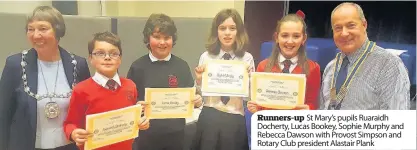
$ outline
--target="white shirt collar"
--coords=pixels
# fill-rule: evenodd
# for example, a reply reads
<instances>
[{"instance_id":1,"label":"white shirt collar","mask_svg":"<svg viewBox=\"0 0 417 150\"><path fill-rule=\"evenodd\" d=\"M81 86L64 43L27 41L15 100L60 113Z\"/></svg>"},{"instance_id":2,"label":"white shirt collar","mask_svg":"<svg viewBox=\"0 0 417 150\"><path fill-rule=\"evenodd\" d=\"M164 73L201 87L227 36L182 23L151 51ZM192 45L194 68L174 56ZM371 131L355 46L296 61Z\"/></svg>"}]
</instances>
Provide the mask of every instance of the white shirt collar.
<instances>
[{"instance_id":1,"label":"white shirt collar","mask_svg":"<svg viewBox=\"0 0 417 150\"><path fill-rule=\"evenodd\" d=\"M160 60L154 56L150 51L149 53L149 57L152 63L153 62ZM161 60L168 61L169 61L171 57L171 53L165 58Z\"/></svg>"},{"instance_id":2,"label":"white shirt collar","mask_svg":"<svg viewBox=\"0 0 417 150\"><path fill-rule=\"evenodd\" d=\"M106 84L109 79L110 78L108 78L101 74L97 72L96 72L94 76L92 77L94 81L98 83L100 85L104 87L106 87ZM120 78L117 72L113 77L112 79L119 85L117 86L121 86L121 83Z\"/></svg>"},{"instance_id":3,"label":"white shirt collar","mask_svg":"<svg viewBox=\"0 0 417 150\"><path fill-rule=\"evenodd\" d=\"M292 62L293 66L295 64L297 64L298 60L298 55L296 55L296 56L290 59L288 59ZM280 63L283 63L286 59L280 52L279 57Z\"/></svg>"},{"instance_id":4,"label":"white shirt collar","mask_svg":"<svg viewBox=\"0 0 417 150\"><path fill-rule=\"evenodd\" d=\"M235 56L236 56L233 51L233 50L226 52L224 50L220 49L219 57L222 58L225 53L229 53L231 57L231 60L234 60Z\"/></svg>"}]
</instances>

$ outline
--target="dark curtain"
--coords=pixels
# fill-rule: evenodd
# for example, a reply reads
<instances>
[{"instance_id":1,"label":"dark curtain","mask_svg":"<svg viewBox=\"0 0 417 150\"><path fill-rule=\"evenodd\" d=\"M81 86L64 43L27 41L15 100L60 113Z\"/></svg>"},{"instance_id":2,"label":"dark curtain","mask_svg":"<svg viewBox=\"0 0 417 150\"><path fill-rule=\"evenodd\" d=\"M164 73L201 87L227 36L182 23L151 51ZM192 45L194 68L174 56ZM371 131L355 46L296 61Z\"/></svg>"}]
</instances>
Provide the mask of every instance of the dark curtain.
<instances>
[{"instance_id":1,"label":"dark curtain","mask_svg":"<svg viewBox=\"0 0 417 150\"><path fill-rule=\"evenodd\" d=\"M245 8L244 23L249 37L250 45L249 51L253 55L255 63L255 67L261 60L259 60L260 54L260 47L263 42L272 40L272 36L276 25L277 20L279 20L284 14L283 10L284 10L284 1L245 1Z\"/></svg>"},{"instance_id":2,"label":"dark curtain","mask_svg":"<svg viewBox=\"0 0 417 150\"><path fill-rule=\"evenodd\" d=\"M57 0L53 0L52 2L52 6L54 7L64 15L78 15L78 6L77 1L67 1Z\"/></svg>"},{"instance_id":3,"label":"dark curtain","mask_svg":"<svg viewBox=\"0 0 417 150\"><path fill-rule=\"evenodd\" d=\"M362 2L354 2L361 6L363 10L368 23L368 37L374 41L381 41L406 44L416 44L416 1L364 1ZM315 1L290 1L289 13L293 13L301 9L306 15L306 21L308 28L309 37L328 38L332 38L332 32L330 24L330 16L333 9L342 2L322 1L319 2Z\"/></svg>"}]
</instances>

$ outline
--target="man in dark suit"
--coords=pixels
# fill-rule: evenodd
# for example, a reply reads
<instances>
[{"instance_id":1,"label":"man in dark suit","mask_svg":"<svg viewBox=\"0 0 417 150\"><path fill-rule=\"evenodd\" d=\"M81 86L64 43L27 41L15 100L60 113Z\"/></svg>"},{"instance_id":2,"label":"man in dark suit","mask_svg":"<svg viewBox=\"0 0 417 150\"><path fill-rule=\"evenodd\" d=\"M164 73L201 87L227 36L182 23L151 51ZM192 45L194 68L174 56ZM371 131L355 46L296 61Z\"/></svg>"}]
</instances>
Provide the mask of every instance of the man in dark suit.
<instances>
[{"instance_id":1,"label":"man in dark suit","mask_svg":"<svg viewBox=\"0 0 417 150\"><path fill-rule=\"evenodd\" d=\"M70 53L58 45L59 39L65 35L65 26L63 18L60 12L49 6L40 6L34 9L32 16L28 17L26 27L27 37L33 48L8 57L0 81L0 150L32 150L37 149L76 150L76 146L67 140L66 141L62 128L62 124L65 117L72 89L75 84L90 77L90 73L85 58L80 57Z\"/></svg>"}]
</instances>

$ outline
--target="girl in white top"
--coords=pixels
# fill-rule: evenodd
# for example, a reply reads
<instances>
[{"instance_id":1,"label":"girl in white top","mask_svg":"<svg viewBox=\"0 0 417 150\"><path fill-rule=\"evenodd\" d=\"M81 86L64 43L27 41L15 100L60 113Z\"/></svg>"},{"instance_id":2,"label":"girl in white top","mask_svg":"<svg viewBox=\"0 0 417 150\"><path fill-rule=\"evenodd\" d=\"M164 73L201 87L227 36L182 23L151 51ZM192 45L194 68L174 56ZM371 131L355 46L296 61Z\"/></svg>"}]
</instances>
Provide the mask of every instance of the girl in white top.
<instances>
[{"instance_id":1,"label":"girl in white top","mask_svg":"<svg viewBox=\"0 0 417 150\"><path fill-rule=\"evenodd\" d=\"M240 97L212 96L208 96L203 98L204 100L204 106L197 123L197 131L192 149L195 150L249 150L247 137L243 103L246 98ZM205 67L204 66L207 60L215 59L232 60L239 60L247 63L249 72L254 71L254 61L252 55L246 51L248 46L248 37L246 32L240 14L234 9L225 9L220 11L213 20L209 38L206 47L207 51L202 54L199 61L199 65L195 70L197 86L201 86L201 77Z\"/></svg>"}]
</instances>

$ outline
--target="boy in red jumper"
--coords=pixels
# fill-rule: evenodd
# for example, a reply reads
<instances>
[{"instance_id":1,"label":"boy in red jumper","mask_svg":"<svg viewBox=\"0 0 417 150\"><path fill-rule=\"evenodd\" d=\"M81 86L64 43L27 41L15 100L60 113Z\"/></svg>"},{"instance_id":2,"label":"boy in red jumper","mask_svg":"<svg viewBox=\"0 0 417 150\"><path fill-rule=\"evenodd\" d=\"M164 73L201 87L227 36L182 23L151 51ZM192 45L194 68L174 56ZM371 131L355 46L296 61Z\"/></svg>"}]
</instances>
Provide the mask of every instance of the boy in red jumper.
<instances>
[{"instance_id":1,"label":"boy in red jumper","mask_svg":"<svg viewBox=\"0 0 417 150\"><path fill-rule=\"evenodd\" d=\"M95 34L93 39L88 43L89 57L90 63L97 70L94 76L80 83L75 86L70 100L70 104L68 110L68 115L64 123L64 130L68 139L75 142L80 149L83 150L87 137L92 135L85 130L85 121L87 115L105 112L131 106L136 104L137 92L135 83L128 79L119 77L117 71L121 63L121 58L122 52L120 39L115 35L109 32L105 32ZM102 147L95 150L131 150L132 148L133 139ZM149 120L147 119L139 125L139 130L146 130L149 126Z\"/></svg>"}]
</instances>

